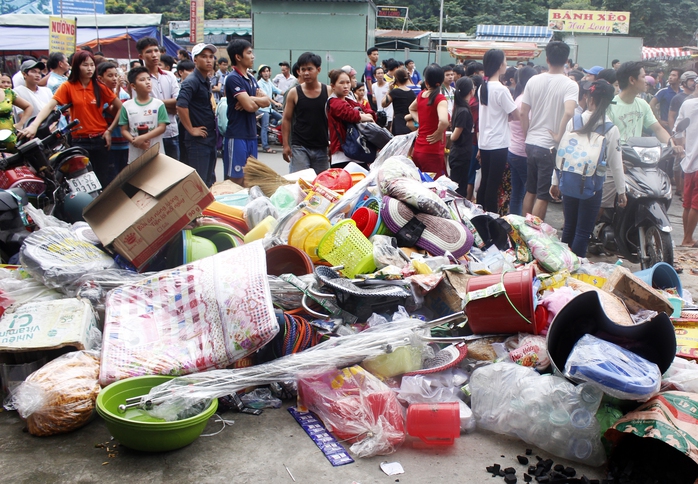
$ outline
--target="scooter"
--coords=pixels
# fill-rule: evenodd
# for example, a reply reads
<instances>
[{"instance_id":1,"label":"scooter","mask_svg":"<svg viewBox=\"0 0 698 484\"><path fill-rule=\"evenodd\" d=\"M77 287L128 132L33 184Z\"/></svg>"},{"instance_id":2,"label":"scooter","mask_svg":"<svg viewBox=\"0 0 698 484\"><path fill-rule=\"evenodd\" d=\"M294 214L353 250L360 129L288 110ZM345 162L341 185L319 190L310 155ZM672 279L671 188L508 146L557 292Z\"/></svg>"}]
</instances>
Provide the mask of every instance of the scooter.
<instances>
[{"instance_id":1,"label":"scooter","mask_svg":"<svg viewBox=\"0 0 698 484\"><path fill-rule=\"evenodd\" d=\"M281 122L275 125L273 125L270 120L267 129L267 137L269 145L274 144L283 145L283 139L281 127ZM259 143L261 144L261 133L262 127L261 120L262 116L261 114L256 117L257 131L257 138Z\"/></svg>"},{"instance_id":2,"label":"scooter","mask_svg":"<svg viewBox=\"0 0 698 484\"><path fill-rule=\"evenodd\" d=\"M649 268L660 262L673 263L673 245L671 236L672 226L667 214L672 198L672 187L670 178L659 166L667 162L668 158L673 157L672 147L663 147L656 138L644 138L634 137L628 139L626 144L621 145L626 184L627 205L623 208L606 209L595 226L589 248L591 253L611 252L619 255L634 263L640 263L643 270ZM685 119L677 126L676 133L684 132L690 123L690 119Z\"/></svg>"},{"instance_id":3,"label":"scooter","mask_svg":"<svg viewBox=\"0 0 698 484\"><path fill-rule=\"evenodd\" d=\"M49 215L54 215L68 222L74 222L81 219L81 213L77 205L87 204L101 192L101 185L92 169L88 152L80 147L69 147L67 135L79 125L79 120L74 120L62 129L50 129L71 105L65 105L53 111L42 124L37 132L37 137L24 142L17 142L15 154L4 153L0 161L1 179L4 184L0 188L22 188L36 206ZM15 135L8 130L0 130L0 143Z\"/></svg>"}]
</instances>

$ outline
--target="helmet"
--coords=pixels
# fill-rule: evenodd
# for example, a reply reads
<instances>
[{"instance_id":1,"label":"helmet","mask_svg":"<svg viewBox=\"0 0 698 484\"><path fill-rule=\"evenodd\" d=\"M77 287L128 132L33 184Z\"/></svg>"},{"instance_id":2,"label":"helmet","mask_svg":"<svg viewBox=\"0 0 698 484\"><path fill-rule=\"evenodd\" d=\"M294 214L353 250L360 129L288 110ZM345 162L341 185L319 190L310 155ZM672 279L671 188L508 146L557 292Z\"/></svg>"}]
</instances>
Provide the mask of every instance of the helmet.
<instances>
[{"instance_id":1,"label":"helmet","mask_svg":"<svg viewBox=\"0 0 698 484\"><path fill-rule=\"evenodd\" d=\"M694 71L686 71L681 75L680 80L681 84L686 82L690 79L696 80L698 78L698 74Z\"/></svg>"},{"instance_id":2,"label":"helmet","mask_svg":"<svg viewBox=\"0 0 698 484\"><path fill-rule=\"evenodd\" d=\"M91 195L83 192L79 192L75 193L72 193L66 196L64 200L63 210L66 221L72 223L85 220L83 218L83 209L92 202L93 198Z\"/></svg>"}]
</instances>

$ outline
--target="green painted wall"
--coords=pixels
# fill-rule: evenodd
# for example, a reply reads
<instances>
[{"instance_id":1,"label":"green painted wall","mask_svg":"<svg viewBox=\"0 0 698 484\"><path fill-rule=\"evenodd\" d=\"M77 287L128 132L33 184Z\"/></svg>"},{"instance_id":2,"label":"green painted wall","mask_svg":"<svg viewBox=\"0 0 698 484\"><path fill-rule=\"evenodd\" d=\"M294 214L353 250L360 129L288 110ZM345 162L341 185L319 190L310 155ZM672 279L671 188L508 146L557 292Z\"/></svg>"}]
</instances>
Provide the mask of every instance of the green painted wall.
<instances>
[{"instance_id":1,"label":"green painted wall","mask_svg":"<svg viewBox=\"0 0 698 484\"><path fill-rule=\"evenodd\" d=\"M251 6L253 25L253 44L255 51L255 65L263 63L272 66L272 76L279 72L278 62L285 60L293 64L300 54L307 51L316 52L322 59L322 73L320 78L323 83L327 81L327 74L330 70L350 64L359 72L359 79L366 61L365 51L374 41L376 18L373 3L335 2L313 2L253 1Z\"/></svg>"}]
</instances>

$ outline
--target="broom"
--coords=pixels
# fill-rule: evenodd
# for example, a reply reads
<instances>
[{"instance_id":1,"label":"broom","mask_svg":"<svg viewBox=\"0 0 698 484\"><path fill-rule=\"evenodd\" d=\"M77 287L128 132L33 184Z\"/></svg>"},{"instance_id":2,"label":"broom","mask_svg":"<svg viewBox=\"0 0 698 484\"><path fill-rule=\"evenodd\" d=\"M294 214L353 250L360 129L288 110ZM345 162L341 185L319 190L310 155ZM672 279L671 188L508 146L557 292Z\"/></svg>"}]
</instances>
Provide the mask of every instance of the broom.
<instances>
[{"instance_id":1,"label":"broom","mask_svg":"<svg viewBox=\"0 0 698 484\"><path fill-rule=\"evenodd\" d=\"M268 197L274 194L279 187L293 183L284 178L265 164L250 156L247 160L247 164L244 168L244 187L249 188L255 186L259 186L263 193Z\"/></svg>"}]
</instances>

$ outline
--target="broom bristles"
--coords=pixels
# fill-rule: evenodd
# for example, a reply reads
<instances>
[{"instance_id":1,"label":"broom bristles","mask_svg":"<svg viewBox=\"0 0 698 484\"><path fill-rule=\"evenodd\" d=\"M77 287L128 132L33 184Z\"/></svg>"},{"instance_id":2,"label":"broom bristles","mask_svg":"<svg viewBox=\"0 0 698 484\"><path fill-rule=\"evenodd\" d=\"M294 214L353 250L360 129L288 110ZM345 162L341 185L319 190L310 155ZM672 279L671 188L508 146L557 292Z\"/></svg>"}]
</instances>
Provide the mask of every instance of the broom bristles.
<instances>
[{"instance_id":1,"label":"broom bristles","mask_svg":"<svg viewBox=\"0 0 698 484\"><path fill-rule=\"evenodd\" d=\"M244 169L244 187L249 188L255 186L259 186L263 193L267 196L273 195L280 186L288 185L293 183L284 178L271 168L253 157L248 157L246 165Z\"/></svg>"}]
</instances>

